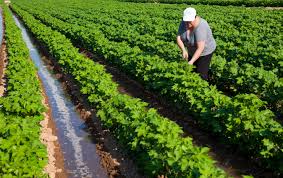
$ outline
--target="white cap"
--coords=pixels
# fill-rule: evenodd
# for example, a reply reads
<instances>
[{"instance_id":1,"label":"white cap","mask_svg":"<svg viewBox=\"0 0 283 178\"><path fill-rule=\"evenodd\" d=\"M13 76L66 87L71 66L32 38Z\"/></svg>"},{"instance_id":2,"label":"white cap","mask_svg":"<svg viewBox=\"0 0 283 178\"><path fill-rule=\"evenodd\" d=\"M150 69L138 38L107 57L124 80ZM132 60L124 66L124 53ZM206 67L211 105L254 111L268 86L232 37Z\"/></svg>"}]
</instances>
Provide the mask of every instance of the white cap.
<instances>
[{"instance_id":1,"label":"white cap","mask_svg":"<svg viewBox=\"0 0 283 178\"><path fill-rule=\"evenodd\" d=\"M183 21L191 21L195 20L196 12L196 10L194 8L190 7L188 8L186 8L183 13Z\"/></svg>"}]
</instances>

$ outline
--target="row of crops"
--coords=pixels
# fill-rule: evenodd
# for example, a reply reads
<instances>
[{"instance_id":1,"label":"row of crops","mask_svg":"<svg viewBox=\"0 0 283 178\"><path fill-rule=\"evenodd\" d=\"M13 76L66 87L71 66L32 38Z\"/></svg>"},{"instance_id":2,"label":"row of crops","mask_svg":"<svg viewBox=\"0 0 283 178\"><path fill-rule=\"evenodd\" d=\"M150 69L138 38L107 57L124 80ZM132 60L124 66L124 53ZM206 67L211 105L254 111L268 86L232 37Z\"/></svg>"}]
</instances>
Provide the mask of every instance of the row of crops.
<instances>
[{"instance_id":1,"label":"row of crops","mask_svg":"<svg viewBox=\"0 0 283 178\"><path fill-rule=\"evenodd\" d=\"M276 115L283 114L282 102L283 94L283 83L282 79L283 51L282 43L283 37L280 33L283 30L279 23L282 12L278 11L265 13L267 11L252 11L241 9L241 10L230 8L223 10L218 9L216 14L206 13L215 11L210 7L204 7L199 10L208 18L211 23L218 46L212 65L212 82L220 90L227 92L233 96L243 93L253 93L262 100L267 102L267 108L275 112ZM41 11L50 13L55 17L68 23L72 23L92 29L99 29L110 41L120 42L124 41L128 43L130 47L138 47L149 55L156 55L169 62L180 61L180 53L178 48L175 43L176 31L177 26L180 21L180 9L174 13L169 18L167 14L160 15L155 11L154 18L151 18L152 14L143 13L138 15L137 10L131 7L132 10L126 10L122 13L116 9L117 4L113 4L113 11L107 10L93 11L86 8L81 12L83 7L75 9L75 3L72 10L67 7L60 9L58 14L58 9L39 8ZM228 18L226 19L222 16L228 11L233 12L233 19ZM242 13L248 14L241 20ZM160 9L158 13L163 13ZM115 12L115 15L110 15ZM250 22L253 18L253 23ZM137 14L140 18L136 17Z\"/></svg>"},{"instance_id":2,"label":"row of crops","mask_svg":"<svg viewBox=\"0 0 283 178\"><path fill-rule=\"evenodd\" d=\"M230 5L237 6L256 6L254 7L263 6L282 7L283 5L283 1L279 0L120 0L123 1L135 2L152 3L159 3L178 4L198 4L217 5L226 6Z\"/></svg>"},{"instance_id":3,"label":"row of crops","mask_svg":"<svg viewBox=\"0 0 283 178\"><path fill-rule=\"evenodd\" d=\"M113 83L110 75L106 73L104 67L88 59L79 53L78 51L65 36L45 25L28 13L13 5L13 9L22 19L34 36L49 52L58 62L65 73L71 74L80 87L81 92L87 96L89 101L97 110L97 114L105 124L121 142L127 145L132 154L136 155L140 165L148 175L153 176L162 174L173 177L194 177L198 175L203 175L206 177L228 177L223 171L215 167L214 162L208 155L208 148L193 146L191 137L183 138L180 136L183 132L177 124L159 115L155 109L148 109L147 104L141 101L119 93L117 88L117 84Z\"/></svg>"},{"instance_id":4,"label":"row of crops","mask_svg":"<svg viewBox=\"0 0 283 178\"><path fill-rule=\"evenodd\" d=\"M227 7L195 6L201 16L208 20L212 27L218 46L212 65L213 81L217 87L210 85L196 74L191 72L193 68L182 61L175 43L176 32L181 18L182 10L187 6L165 5L135 4L110 1L105 2L91 1L85 4L79 1L58 1L54 2L34 1L16 1L12 8L22 16L33 16L38 19L37 23L42 23L62 33L76 45L99 55L145 85L149 89L153 90L177 105L181 109L189 113L193 113L201 126L223 138L229 144L237 146L243 151L251 156L257 157L266 165L282 172L283 144L283 132L282 125L276 121L282 113L283 86L281 77L282 73L282 28L279 22L283 11L272 11ZM110 87L100 89L96 87L86 88L82 86L82 93L90 95L89 100L98 108L102 107L104 111L99 112L102 119L119 118L119 122L111 119L106 123L120 139L130 137L136 141L126 141L130 147L141 142L143 146L136 150L143 150L143 154L148 150L145 158L151 159L158 157L159 161L148 164L151 168L149 172L163 173L164 169L161 165L176 166L170 161L164 164L163 148L152 151L152 147L143 147L152 145L150 139L144 142L138 137L134 137L127 127L136 122L124 120L127 115L129 120L136 115L128 111L124 114L114 117L114 110L108 114L112 107L127 108ZM66 68L65 73L82 72L81 76L76 78L78 82L90 85L91 81L85 80L86 76L90 80L96 77L86 73L83 65L79 62ZM145 135L149 136L151 132L144 123L155 121L152 116L149 120L143 118L139 135L136 128L131 130L139 136ZM61 65L70 65L65 62L75 58L67 58L62 51L69 49L61 46L61 52L66 60L60 60ZM186 172L187 169L181 168L183 164L179 164L179 168L172 171L172 175L179 173L183 175L182 169ZM220 90L228 91L231 96L224 95ZM47 43L48 39L39 39L43 43ZM174 131L175 136L179 137L180 132ZM146 109L138 109L146 114ZM174 148L169 146L168 152ZM30 31L37 30L34 26ZM137 115L143 115L139 111ZM127 114L133 114L130 118ZM99 98L106 95L106 98ZM180 157L173 154L176 158ZM182 162L175 159L176 162Z\"/></svg>"},{"instance_id":5,"label":"row of crops","mask_svg":"<svg viewBox=\"0 0 283 178\"><path fill-rule=\"evenodd\" d=\"M8 65L5 73L7 80L7 90L5 96L0 98L0 177L44 177L43 169L47 162L47 152L45 147L40 140L40 126L39 122L44 119L42 113L45 109L42 103L43 99L41 92L40 83L37 77L37 71L34 65L29 58L29 52L22 38L21 31L17 27L13 19L10 11L6 6L2 5L2 9L5 23L5 32L4 37L6 41L7 49Z\"/></svg>"},{"instance_id":6,"label":"row of crops","mask_svg":"<svg viewBox=\"0 0 283 178\"><path fill-rule=\"evenodd\" d=\"M146 175L154 177L162 174L171 177L227 177L224 171L214 166L215 161L208 155L208 148L194 146L190 137L182 138L183 131L177 124L159 115L155 109L149 109L148 104L118 92L117 85L111 80L111 76L105 72L104 67L82 56L73 45L84 48L100 56L146 86L149 89L157 93L187 113L193 114L202 127L219 136L228 144L236 146L251 157L259 159L260 163L279 172L283 172L283 128L279 121L283 113L282 109L283 87L282 77L283 69L282 27L280 23L283 11L271 11L229 7L207 6L195 6L200 15L211 24L218 47L211 66L213 86L201 79L186 62L181 60L180 53L175 42L176 34L185 5L137 4L108 1L68 1L14 0L12 6L13 10L19 15L37 40L48 50L50 55L59 63L65 73L72 76L80 87L81 93L87 96L89 101L106 127L110 129L120 142L127 146L130 154L134 156ZM43 177L42 169L46 162L46 150L39 141L39 122L42 118L41 114L44 110L40 89L33 64L28 60L29 54L21 38L20 32L15 25L9 11L5 7L6 36L9 60L9 66L7 70L8 84L7 96L0 98L0 117L4 118L0 123L0 175L38 177Z\"/></svg>"}]
</instances>

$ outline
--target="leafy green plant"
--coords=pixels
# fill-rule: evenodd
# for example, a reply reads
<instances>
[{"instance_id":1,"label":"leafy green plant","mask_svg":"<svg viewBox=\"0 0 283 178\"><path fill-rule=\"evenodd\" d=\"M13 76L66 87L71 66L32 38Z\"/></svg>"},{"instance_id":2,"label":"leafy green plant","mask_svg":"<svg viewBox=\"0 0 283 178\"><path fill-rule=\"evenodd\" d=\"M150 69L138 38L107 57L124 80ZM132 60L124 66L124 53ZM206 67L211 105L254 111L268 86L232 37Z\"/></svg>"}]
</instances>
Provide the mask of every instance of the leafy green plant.
<instances>
[{"instance_id":1,"label":"leafy green plant","mask_svg":"<svg viewBox=\"0 0 283 178\"><path fill-rule=\"evenodd\" d=\"M274 120L274 114L269 110L264 108L263 102L254 95L244 94L230 98L224 95L213 86L209 86L207 82L203 81L197 74L191 72L192 68L188 66L185 62L168 62L157 56L151 56L141 50L137 47L132 48L125 42L120 43L109 41L101 31L97 29L90 29L77 25L64 22L39 11L28 9L34 15L44 23L61 32L76 43L80 44L92 51L102 56L111 63L117 65L127 73L133 76L143 83L147 88L160 93L169 99L187 112L191 112L196 115L197 120L202 126L224 138L228 143L240 145L248 154L259 158L270 165L281 165L282 159L277 159L282 157L282 126ZM26 12L22 11L18 6L14 5L13 8L21 15L29 16ZM268 149L265 143L266 139L273 143L275 149ZM248 99L241 98L253 98L253 105L248 104ZM249 129L251 123L254 124L255 129ZM239 125L237 121L245 120ZM30 27L31 31L39 27L34 28ZM98 98L94 95L93 101ZM281 166L275 168L281 170Z\"/></svg>"},{"instance_id":2,"label":"leafy green plant","mask_svg":"<svg viewBox=\"0 0 283 178\"><path fill-rule=\"evenodd\" d=\"M202 148L194 146L191 138L184 138L180 135L183 133L181 129L177 124L162 117L153 109L147 110L147 104L142 102L138 99L134 99L129 96L119 94L117 88L117 84L113 83L110 75L106 73L104 67L82 56L78 51L65 36L45 26L26 12L16 9L18 13L33 34L48 50L53 57L58 61L65 73L72 75L80 87L81 92L87 96L89 101L96 109L98 114L106 127L110 128L113 133L115 134L119 141L129 146L132 153L136 155L138 163L145 166L144 172L151 177L155 177L162 174L170 176L185 177L205 176L208 175L214 177L227 177L223 170L215 167L214 162L208 155L208 148ZM170 129L170 134L163 131ZM142 130L145 126L147 130ZM155 142L160 144L155 146Z\"/></svg>"},{"instance_id":3,"label":"leafy green plant","mask_svg":"<svg viewBox=\"0 0 283 178\"><path fill-rule=\"evenodd\" d=\"M8 65L6 71L6 76L8 80L7 85L7 96L0 98L0 177L8 178L15 177L48 177L43 171L44 166L47 164L47 150L40 140L40 126L39 122L43 119L42 113L45 109L42 103L43 97L42 98L39 81L36 75L36 68L29 58L29 52L23 41L20 29L18 29L12 17L11 13L7 7L3 6L4 17L5 21L5 36L7 48Z\"/></svg>"},{"instance_id":4,"label":"leafy green plant","mask_svg":"<svg viewBox=\"0 0 283 178\"><path fill-rule=\"evenodd\" d=\"M283 4L282 1L278 0L256 0L258 1L252 0L189 0L191 1L185 0L119 0L122 1L132 2L136 2L141 3L139 2L148 3L160 3L177 4L181 4L185 3L192 4L198 4L213 5L230 6L228 5L239 6L255 6L255 7L259 6L263 6L282 7Z\"/></svg>"},{"instance_id":5,"label":"leafy green plant","mask_svg":"<svg viewBox=\"0 0 283 178\"><path fill-rule=\"evenodd\" d=\"M245 93L253 93L263 100L268 102L268 108L277 113L283 114L282 106L283 94L283 83L276 74L280 74L277 69L281 70L277 63L283 58L280 55L280 47L277 49L270 46L270 42L275 46L280 45L280 41L269 35L270 31L273 33L280 31L279 27L271 22L265 25L269 33L264 31L255 35L254 30L247 34L240 33L237 26L242 23L241 30L245 31L256 28L259 32L263 28L257 29L258 24L244 22L235 23L234 21L225 23L220 22L214 23L215 18L220 19L224 17L218 16L214 17L212 13L212 23L218 46L216 53L217 56L213 58L211 67L212 75L212 83L216 85L220 90L227 92L231 95L235 95ZM178 47L175 43L175 39L167 38L163 39L161 36L170 33L175 38L176 34L171 30L175 30L176 26L172 20L167 22L156 12L154 18L149 18L144 14L137 19L135 14L128 14L125 18L125 14L128 10L119 11L118 15L112 16L111 13L101 13L99 8L98 10L85 13L80 9L71 12L68 7L58 10L51 5L46 3L40 10L66 22L83 26L89 29L100 30L109 41L122 42L127 42L131 48L137 46L147 54L152 56L156 55L169 62L181 60ZM270 39L268 43L259 36L262 32ZM164 30L160 31L155 30L164 26L169 26L169 31ZM83 43L80 38L76 43L83 44L92 42L84 39ZM141 24L146 24L145 28L148 32L142 32ZM115 13L116 8L107 7L111 12ZM253 17L248 11L247 19ZM269 71L265 70L266 66L274 71ZM87 44L87 48L91 49L91 44ZM68 37L74 37L71 33ZM255 13L256 15L263 10ZM221 20L227 21L226 18ZM241 44L241 48L237 47ZM109 56L106 53L105 57Z\"/></svg>"}]
</instances>

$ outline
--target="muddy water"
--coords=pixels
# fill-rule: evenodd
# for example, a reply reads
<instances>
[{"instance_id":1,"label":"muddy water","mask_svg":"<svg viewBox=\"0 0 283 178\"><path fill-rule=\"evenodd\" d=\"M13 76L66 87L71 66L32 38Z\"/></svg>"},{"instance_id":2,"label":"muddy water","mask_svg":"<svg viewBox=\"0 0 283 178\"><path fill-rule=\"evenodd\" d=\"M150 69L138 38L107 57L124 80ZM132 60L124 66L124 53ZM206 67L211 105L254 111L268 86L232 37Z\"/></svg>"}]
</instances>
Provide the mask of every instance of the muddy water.
<instances>
[{"instance_id":1,"label":"muddy water","mask_svg":"<svg viewBox=\"0 0 283 178\"><path fill-rule=\"evenodd\" d=\"M25 28L15 16L13 16L18 26L21 28L23 37L30 51L30 55L33 61L38 68L38 73L40 78L43 83L44 88L47 95L52 112L52 116L57 128L58 138L62 151L63 151L65 168L68 175L68 177L88 178L95 177L100 178L104 178L108 177L105 170L101 167L100 162L100 158L96 152L96 146L93 142L90 135L86 130L86 126L80 118L79 114L76 112L75 107L68 96L64 91L60 82L53 76L51 71L48 71L46 66L42 60L38 50L36 48L27 32Z\"/></svg>"}]
</instances>

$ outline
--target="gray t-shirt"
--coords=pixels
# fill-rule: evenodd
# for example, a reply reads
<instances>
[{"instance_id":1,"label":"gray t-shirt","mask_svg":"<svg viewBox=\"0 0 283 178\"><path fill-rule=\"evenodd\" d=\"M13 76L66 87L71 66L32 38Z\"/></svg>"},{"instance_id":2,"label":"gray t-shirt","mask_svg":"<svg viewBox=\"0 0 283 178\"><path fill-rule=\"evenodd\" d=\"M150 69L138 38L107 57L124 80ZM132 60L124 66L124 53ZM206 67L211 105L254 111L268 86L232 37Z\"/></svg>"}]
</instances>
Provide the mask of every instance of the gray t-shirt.
<instances>
[{"instance_id":1,"label":"gray t-shirt","mask_svg":"<svg viewBox=\"0 0 283 178\"><path fill-rule=\"evenodd\" d=\"M214 38L213 37L212 32L206 20L205 20L201 18L200 21L200 22L196 28L191 33L187 33L186 27L184 21L181 21L178 32L178 35L180 35L182 40L184 44L188 49L188 53L191 57L194 54L197 48L197 43L195 42L204 41L205 41L205 46L203 51L201 54L201 56L205 56L212 53L216 48L216 43Z\"/></svg>"}]
</instances>

